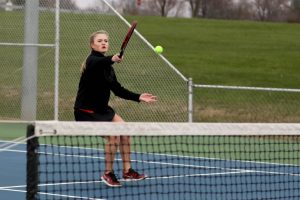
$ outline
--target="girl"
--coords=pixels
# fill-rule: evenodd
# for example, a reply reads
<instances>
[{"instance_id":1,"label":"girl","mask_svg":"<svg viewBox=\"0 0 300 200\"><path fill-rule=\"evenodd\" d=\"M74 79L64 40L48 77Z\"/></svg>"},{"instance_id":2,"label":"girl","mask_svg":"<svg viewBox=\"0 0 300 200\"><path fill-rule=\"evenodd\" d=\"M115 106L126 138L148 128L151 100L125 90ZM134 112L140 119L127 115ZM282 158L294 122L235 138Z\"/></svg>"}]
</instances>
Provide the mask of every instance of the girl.
<instances>
[{"instance_id":1,"label":"girl","mask_svg":"<svg viewBox=\"0 0 300 200\"><path fill-rule=\"evenodd\" d=\"M157 100L156 96L148 93L138 94L130 91L121 86L116 77L114 70L112 66L115 62L119 63L123 60L117 54L112 56L105 56L105 54L109 48L109 37L107 31L97 31L90 36L90 43L91 51L81 68L81 76L74 108L75 121L101 121L124 122L124 121L108 104L110 96L110 91L112 91L115 95L124 99L140 102L141 101L149 103ZM130 157L130 136L107 136L106 138L105 153L105 171L101 178L108 186L116 187L121 185L117 179L113 171L113 164L116 152L119 148L123 163L123 179L128 180L141 180L146 178L146 175L140 174L131 168Z\"/></svg>"}]
</instances>

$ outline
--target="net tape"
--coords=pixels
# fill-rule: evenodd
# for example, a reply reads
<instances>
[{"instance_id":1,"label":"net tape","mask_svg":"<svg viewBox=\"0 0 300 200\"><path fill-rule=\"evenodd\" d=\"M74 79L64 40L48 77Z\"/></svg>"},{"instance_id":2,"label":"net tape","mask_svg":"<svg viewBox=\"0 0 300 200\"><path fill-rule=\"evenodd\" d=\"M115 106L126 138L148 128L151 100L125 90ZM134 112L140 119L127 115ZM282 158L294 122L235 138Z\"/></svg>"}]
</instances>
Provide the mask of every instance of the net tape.
<instances>
[{"instance_id":1,"label":"net tape","mask_svg":"<svg viewBox=\"0 0 300 200\"><path fill-rule=\"evenodd\" d=\"M68 122L46 121L35 121L35 135L38 136L61 135L101 135L105 136L118 135L147 135L151 136L160 135L300 135L300 123L167 123L145 122L130 122L122 123L100 122Z\"/></svg>"}]
</instances>

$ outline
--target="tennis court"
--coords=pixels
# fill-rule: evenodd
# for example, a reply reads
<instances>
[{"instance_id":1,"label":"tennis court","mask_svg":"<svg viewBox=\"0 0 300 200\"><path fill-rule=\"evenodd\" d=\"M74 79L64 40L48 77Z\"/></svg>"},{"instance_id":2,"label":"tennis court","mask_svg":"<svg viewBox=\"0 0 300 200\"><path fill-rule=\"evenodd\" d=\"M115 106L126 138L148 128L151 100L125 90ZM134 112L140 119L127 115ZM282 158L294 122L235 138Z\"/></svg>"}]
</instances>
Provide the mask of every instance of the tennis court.
<instances>
[{"instance_id":1,"label":"tennis court","mask_svg":"<svg viewBox=\"0 0 300 200\"><path fill-rule=\"evenodd\" d=\"M131 159L134 167L150 176L145 180L137 182L122 182L122 188L109 188L99 179L104 167L104 151L100 147L95 149L95 145L75 147L69 139L62 139L55 141L55 145L39 145L40 166L39 199L46 199L299 199L300 193L300 171L299 158L299 142L283 140L276 138L251 139L247 138L247 143L239 138L239 145L232 139L216 143L216 139L208 138L199 140L193 137L196 143L201 146L209 145L214 147L205 146L206 152L198 152L199 148L192 147L193 151L191 155L183 154L182 148L176 148L177 154L166 147L174 143L174 139L160 139L165 146L157 146L145 153L142 148L133 150ZM1 152L0 183L0 196L6 199L25 199L26 193L26 144L19 144L13 148ZM115 164L115 172L120 178L122 169L120 155ZM143 146L147 146L143 138L135 141L141 142ZM288 163L276 162L275 155L281 160ZM268 161L249 161L258 158L262 160L270 159ZM63 146L57 145L62 141L69 145ZM237 159L246 156L248 155L248 160ZM158 143L157 139L151 139L152 143ZM266 159L263 151L270 156ZM227 149L228 144L235 147ZM223 152L215 147L224 148ZM246 145L250 145L254 148L250 149ZM283 150L288 152L282 154ZM83 139L79 139L81 144ZM194 146L192 142L189 146ZM240 156L246 152L247 154Z\"/></svg>"}]
</instances>

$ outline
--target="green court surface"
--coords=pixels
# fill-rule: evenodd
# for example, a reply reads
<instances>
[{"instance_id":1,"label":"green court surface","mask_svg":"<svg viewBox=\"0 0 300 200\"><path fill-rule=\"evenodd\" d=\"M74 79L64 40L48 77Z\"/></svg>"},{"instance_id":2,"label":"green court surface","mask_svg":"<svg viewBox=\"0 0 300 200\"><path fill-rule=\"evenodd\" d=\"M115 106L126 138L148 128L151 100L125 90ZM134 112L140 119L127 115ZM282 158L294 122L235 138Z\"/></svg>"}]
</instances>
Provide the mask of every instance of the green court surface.
<instances>
[{"instance_id":1,"label":"green court surface","mask_svg":"<svg viewBox=\"0 0 300 200\"><path fill-rule=\"evenodd\" d=\"M13 139L21 137L26 135L26 126L28 126L24 123L17 123L0 122L0 139L3 140L13 140Z\"/></svg>"}]
</instances>

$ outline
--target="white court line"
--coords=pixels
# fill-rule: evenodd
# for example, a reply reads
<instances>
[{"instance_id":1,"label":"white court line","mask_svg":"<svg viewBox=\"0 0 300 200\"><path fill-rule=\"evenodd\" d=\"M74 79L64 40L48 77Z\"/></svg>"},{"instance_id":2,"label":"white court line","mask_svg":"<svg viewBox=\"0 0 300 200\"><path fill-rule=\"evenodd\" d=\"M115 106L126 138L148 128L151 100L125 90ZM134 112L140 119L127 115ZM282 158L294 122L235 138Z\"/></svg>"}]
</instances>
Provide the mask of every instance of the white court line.
<instances>
[{"instance_id":1,"label":"white court line","mask_svg":"<svg viewBox=\"0 0 300 200\"><path fill-rule=\"evenodd\" d=\"M248 163L257 164L274 165L283 166L300 167L300 165L292 164L276 163L257 161L239 160L231 160L219 158L202 157L188 156L182 155L166 154L158 153L136 152L132 152L130 153L141 154L148 154L158 156L179 157L178 158L198 159L215 160L219 161L232 162ZM99 151L104 151L104 149L88 148L79 147L61 146L54 145L52 146L67 148L83 149ZM42 146L47 146L49 145L43 144L39 144ZM20 151L16 150L16 152L22 152L24 151ZM1 143L4 140L0 140ZM10 150L6 150L4 151L8 151ZM26 145L26 143L23 144ZM1 147L0 149L1 151ZM13 150L12 151L13 153Z\"/></svg>"},{"instance_id":2,"label":"white court line","mask_svg":"<svg viewBox=\"0 0 300 200\"><path fill-rule=\"evenodd\" d=\"M26 188L26 185L19 185L15 186L4 186L0 187L0 190L5 189L18 188Z\"/></svg>"},{"instance_id":3,"label":"white court line","mask_svg":"<svg viewBox=\"0 0 300 200\"><path fill-rule=\"evenodd\" d=\"M281 175L298 176L300 175L298 174L297 174L278 172L264 171L248 170L240 168L227 168L210 166L192 165L183 164L164 162L150 161L132 160L131 160L132 162L143 163L153 164L162 165L176 166L183 167L195 168L204 169L215 169L233 171L248 171L260 173L264 173ZM105 159L104 157L92 156L77 155L61 154L55 154L51 153L39 152L48 155L56 155L68 157L90 158L95 159L99 159L103 160ZM118 158L114 160L122 161L122 159Z\"/></svg>"},{"instance_id":4,"label":"white court line","mask_svg":"<svg viewBox=\"0 0 300 200\"><path fill-rule=\"evenodd\" d=\"M174 166L185 167L207 169L217 169L221 170L238 171L249 171L255 173L262 173L279 175L298 176L300 176L300 174L289 173L283 172L262 171L252 170L248 170L240 168L231 168L215 167L211 166L191 165L174 163L163 162L151 161L131 160L132 162L143 163L153 164L162 165L167 165ZM41 154L58 156L73 157L84 158L99 159L103 160L105 159L104 157L96 156L75 155L67 154L58 154L54 153L38 152ZM26 151L18 150L7 150L14 152L14 151L19 152L26 153ZM122 159L118 158L120 159L116 159L116 160L121 161Z\"/></svg>"},{"instance_id":5,"label":"white court line","mask_svg":"<svg viewBox=\"0 0 300 200\"><path fill-rule=\"evenodd\" d=\"M232 174L247 173L251 173L251 171L247 170L239 170L241 171L229 172L212 173L198 174L191 174L185 175L187 174L180 175L162 176L152 176L148 177L143 181L158 179L168 179L179 178L190 177L209 176L227 175ZM39 187L48 186L70 185L81 184L86 184L99 183L104 182L99 180L100 181L90 181L72 182L56 183L40 184L38 185ZM0 187L0 190L11 190L11 188L17 188L26 187L26 185L20 185L18 186L10 186ZM120 181L125 181L124 179L120 179ZM126 182L128 182L127 180Z\"/></svg>"},{"instance_id":6,"label":"white court line","mask_svg":"<svg viewBox=\"0 0 300 200\"><path fill-rule=\"evenodd\" d=\"M199 174L191 174L185 175L187 174L182 175L166 176L149 177L144 180L145 181L150 180L167 179L182 178L189 177L196 178L194 177L211 176L218 176L235 174L248 173L265 173L264 171L246 170L238 170L240 171L228 172L211 173ZM88 197L84 197L65 195L49 193L39 192L40 195L45 195L61 197L70 198L82 199L95 200L103 200L105 199L92 198ZM71 182L59 183L43 184L39 184L40 187L45 186L51 186L56 185L54 186L63 185L83 184L97 183L104 182L102 181L88 181L86 182ZM25 192L27 191L11 189L12 188L23 187L26 185L21 185L23 186L14 186L0 187L0 190L8 191L21 192ZM278 174L282 174L287 175L284 173L276 173ZM125 181L122 179L120 179L120 181ZM299 173L298 176L300 176Z\"/></svg>"},{"instance_id":7,"label":"white court line","mask_svg":"<svg viewBox=\"0 0 300 200\"><path fill-rule=\"evenodd\" d=\"M153 177L149 177L144 180L153 179L165 179L178 178L191 177L208 176L212 176L225 175L234 174L247 173L251 173L245 170L241 170L239 171L234 172L230 172L214 173L198 174L181 175L171 176L167 176ZM121 180L122 182L122 179Z\"/></svg>"},{"instance_id":8,"label":"white court line","mask_svg":"<svg viewBox=\"0 0 300 200\"><path fill-rule=\"evenodd\" d=\"M217 169L221 170L238 171L244 170L246 169L242 169L236 168L238 169L233 168L229 168L215 167L210 166L192 165L183 164L173 163L164 162L150 161L132 160L131 160L132 162L143 163L153 164L162 165L176 166L183 167L195 168L204 169ZM94 156L79 155L65 154L59 154L53 153L39 152L40 154L49 155L60 156L69 157L86 158L99 159L104 160L105 158L106 157ZM122 161L122 159L118 158L114 160ZM271 173L273 172L269 172L267 173ZM25 150L24 152L26 152ZM276 171L275 173L277 173Z\"/></svg>"},{"instance_id":9,"label":"white court line","mask_svg":"<svg viewBox=\"0 0 300 200\"><path fill-rule=\"evenodd\" d=\"M10 149L6 149L3 151L8 152L24 153L27 153L27 151L23 150Z\"/></svg>"},{"instance_id":10,"label":"white court line","mask_svg":"<svg viewBox=\"0 0 300 200\"><path fill-rule=\"evenodd\" d=\"M208 166L192 165L180 164L164 162L150 161L132 160L133 162L144 163L153 164L164 165L177 166L184 167L197 168L212 169L216 169L234 171L244 171L247 169L243 169L237 168L238 169L232 168L228 168L218 167ZM161 155L174 157L185 158L209 159L226 161L229 162L240 162L260 164L267 164L276 165L278 164L276 163L259 162L251 161L230 160L213 158L197 157L185 156L165 154L147 153L141 152L131 152L134 153L146 154L157 155ZM43 152L39 152L39 153L47 155L61 156L70 157L86 158L99 159L104 160L105 158L103 157L95 156L75 155L67 154L47 153ZM272 174L281 175L296 176L300 176L300 174L289 173L281 172L263 171L249 170L252 172L261 173ZM79 149L85 149L103 151L103 149L87 148L82 148L80 146ZM18 150L8 150L6 151L27 153L26 151ZM283 166L291 166L300 167L297 165L285 164L281 164L279 163L278 165ZM66 148L77 148L79 147L73 147L63 146ZM120 161L123 159L117 159L116 160Z\"/></svg>"},{"instance_id":11,"label":"white court line","mask_svg":"<svg viewBox=\"0 0 300 200\"><path fill-rule=\"evenodd\" d=\"M300 176L300 174L295 174L276 172L257 171L255 170L235 170L237 171L229 172L222 172L212 173L192 174L175 175L165 176L151 176L146 178L145 181L147 180L160 179L169 179L178 178L191 177L210 176L230 175L233 174L252 173L266 173L279 175L283 175ZM86 184L99 183L104 182L100 180L98 181L84 181L70 182L56 183L40 184L38 185L39 187L48 186L69 185L82 184ZM4 190L14 188L26 187L26 185L21 185L17 186L10 186L0 187L0 190ZM122 179L120 179L120 181L125 181Z\"/></svg>"},{"instance_id":12,"label":"white court line","mask_svg":"<svg viewBox=\"0 0 300 200\"><path fill-rule=\"evenodd\" d=\"M88 197L74 196L68 195L56 194L50 193L38 192L38 194L42 195L53 196L67 198L81 199L85 200L83 199L90 200L104 200L106 199L92 198ZM17 190L6 188L0 188L0 190L7 191L17 192L26 193L26 191L24 190Z\"/></svg>"},{"instance_id":13,"label":"white court line","mask_svg":"<svg viewBox=\"0 0 300 200\"><path fill-rule=\"evenodd\" d=\"M95 200L104 200L106 199L92 198L88 197L72 196L68 195L56 194L50 193L38 192L38 194L42 195L53 196L62 197L69 198L80 199Z\"/></svg>"},{"instance_id":14,"label":"white court line","mask_svg":"<svg viewBox=\"0 0 300 200\"><path fill-rule=\"evenodd\" d=\"M14 140L7 143L2 143L0 146L0 153L7 150L7 149L11 149L11 148L16 146L20 144L25 144L22 142L24 142L31 139L35 137L36 136L31 136L29 137L20 137Z\"/></svg>"},{"instance_id":15,"label":"white court line","mask_svg":"<svg viewBox=\"0 0 300 200\"><path fill-rule=\"evenodd\" d=\"M26 193L26 191L24 190L16 190L4 187L0 187L0 192L1 190L6 191L19 192Z\"/></svg>"}]
</instances>

